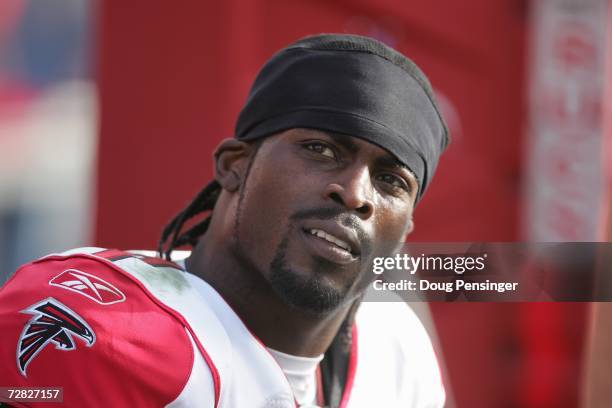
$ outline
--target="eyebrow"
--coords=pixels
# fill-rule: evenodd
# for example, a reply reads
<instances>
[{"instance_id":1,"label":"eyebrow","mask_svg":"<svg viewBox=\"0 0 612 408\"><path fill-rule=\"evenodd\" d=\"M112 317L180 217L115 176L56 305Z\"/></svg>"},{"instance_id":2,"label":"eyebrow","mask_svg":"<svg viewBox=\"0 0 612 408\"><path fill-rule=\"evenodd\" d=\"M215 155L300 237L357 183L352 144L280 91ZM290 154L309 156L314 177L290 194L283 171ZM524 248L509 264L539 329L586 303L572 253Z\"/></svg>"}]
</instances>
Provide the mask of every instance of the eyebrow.
<instances>
[{"instance_id":1,"label":"eyebrow","mask_svg":"<svg viewBox=\"0 0 612 408\"><path fill-rule=\"evenodd\" d=\"M407 171L417 184L417 189L419 186L419 179L414 171L408 166L401 162L388 152L385 155L380 157L375 160L375 164L382 167L395 168L400 168ZM335 142L352 153L356 153L359 149L358 145L352 140L354 136L338 133L336 132L322 131Z\"/></svg>"},{"instance_id":2,"label":"eyebrow","mask_svg":"<svg viewBox=\"0 0 612 408\"><path fill-rule=\"evenodd\" d=\"M352 153L356 153L359 149L358 145L352 140L353 136L343 134L334 132L324 131L323 133L330 137L335 143L341 146L347 150Z\"/></svg>"}]
</instances>

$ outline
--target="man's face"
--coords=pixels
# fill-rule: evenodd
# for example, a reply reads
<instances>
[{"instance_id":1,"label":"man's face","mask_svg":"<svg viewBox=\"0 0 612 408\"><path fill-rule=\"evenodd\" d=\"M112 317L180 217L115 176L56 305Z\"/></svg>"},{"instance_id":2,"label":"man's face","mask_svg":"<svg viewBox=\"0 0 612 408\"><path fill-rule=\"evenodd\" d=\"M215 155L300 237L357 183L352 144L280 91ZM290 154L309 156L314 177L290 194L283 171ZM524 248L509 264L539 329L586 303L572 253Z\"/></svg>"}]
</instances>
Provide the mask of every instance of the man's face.
<instances>
[{"instance_id":1,"label":"man's face","mask_svg":"<svg viewBox=\"0 0 612 408\"><path fill-rule=\"evenodd\" d=\"M412 227L411 218L418 185L414 175L385 150L358 138L305 129L292 129L265 139L259 148L248 176L244 182L236 212L236 222L231 245L236 255L258 270L270 284L277 295L287 303L303 310L318 314L325 313L359 296L373 278L371 267L374 257L390 256L399 248Z\"/></svg>"}]
</instances>

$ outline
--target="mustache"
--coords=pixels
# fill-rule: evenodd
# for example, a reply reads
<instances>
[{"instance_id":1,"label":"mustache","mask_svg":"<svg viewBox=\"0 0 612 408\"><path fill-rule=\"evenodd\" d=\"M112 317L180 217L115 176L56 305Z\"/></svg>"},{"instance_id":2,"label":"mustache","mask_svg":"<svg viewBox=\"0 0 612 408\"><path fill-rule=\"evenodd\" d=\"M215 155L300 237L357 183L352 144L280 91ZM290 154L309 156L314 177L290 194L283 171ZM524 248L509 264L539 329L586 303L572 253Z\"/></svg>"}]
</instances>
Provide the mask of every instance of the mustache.
<instances>
[{"instance_id":1,"label":"mustache","mask_svg":"<svg viewBox=\"0 0 612 408\"><path fill-rule=\"evenodd\" d=\"M305 209L297 212L290 216L290 221L298 221L310 219L331 220L336 220L342 225L355 231L357 237L360 242L361 250L362 254L370 252L372 247L372 240L364 228L361 220L358 216L351 214L340 208L336 207L321 207L317 208Z\"/></svg>"}]
</instances>

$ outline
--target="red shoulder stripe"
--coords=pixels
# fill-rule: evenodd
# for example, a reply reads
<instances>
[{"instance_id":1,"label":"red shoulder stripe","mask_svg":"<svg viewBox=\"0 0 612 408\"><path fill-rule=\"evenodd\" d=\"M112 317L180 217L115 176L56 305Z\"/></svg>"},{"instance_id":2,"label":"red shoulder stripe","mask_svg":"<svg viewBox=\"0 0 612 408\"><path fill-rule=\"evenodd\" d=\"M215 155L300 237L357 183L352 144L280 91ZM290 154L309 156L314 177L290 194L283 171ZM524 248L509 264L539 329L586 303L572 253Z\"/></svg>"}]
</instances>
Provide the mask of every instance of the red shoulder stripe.
<instances>
[{"instance_id":1,"label":"red shoulder stripe","mask_svg":"<svg viewBox=\"0 0 612 408\"><path fill-rule=\"evenodd\" d=\"M213 380L215 396L215 408L217 408L219 403L221 383L220 376L217 368L208 353L200 342L196 334L184 317L180 314L157 299L140 281L135 279L128 273L124 271L110 261L97 259L108 264L112 268L133 281L151 300L178 320L188 329L191 335L208 366L210 370ZM95 258L95 256L84 254L77 254L80 256L88 258Z\"/></svg>"},{"instance_id":2,"label":"red shoulder stripe","mask_svg":"<svg viewBox=\"0 0 612 408\"><path fill-rule=\"evenodd\" d=\"M358 332L356 322L352 328L352 340L349 360L348 367L347 378L342 398L340 403L339 408L346 408L348 404L352 390L356 373L358 360Z\"/></svg>"}]
</instances>

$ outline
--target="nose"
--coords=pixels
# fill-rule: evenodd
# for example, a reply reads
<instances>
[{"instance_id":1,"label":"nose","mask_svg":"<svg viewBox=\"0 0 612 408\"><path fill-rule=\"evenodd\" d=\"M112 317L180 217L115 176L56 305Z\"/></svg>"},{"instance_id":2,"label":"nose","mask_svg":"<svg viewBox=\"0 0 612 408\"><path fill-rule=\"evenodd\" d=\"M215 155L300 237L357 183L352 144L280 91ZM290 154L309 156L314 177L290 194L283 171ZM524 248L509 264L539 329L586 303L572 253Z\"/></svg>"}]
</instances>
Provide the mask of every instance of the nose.
<instances>
[{"instance_id":1,"label":"nose","mask_svg":"<svg viewBox=\"0 0 612 408\"><path fill-rule=\"evenodd\" d=\"M373 187L368 167L364 166L360 168L345 172L344 177L335 180L328 185L325 190L325 198L331 199L335 202L344 206L351 211L355 211L362 219L367 219L372 216L374 208L374 203L372 198L373 192Z\"/></svg>"}]
</instances>

